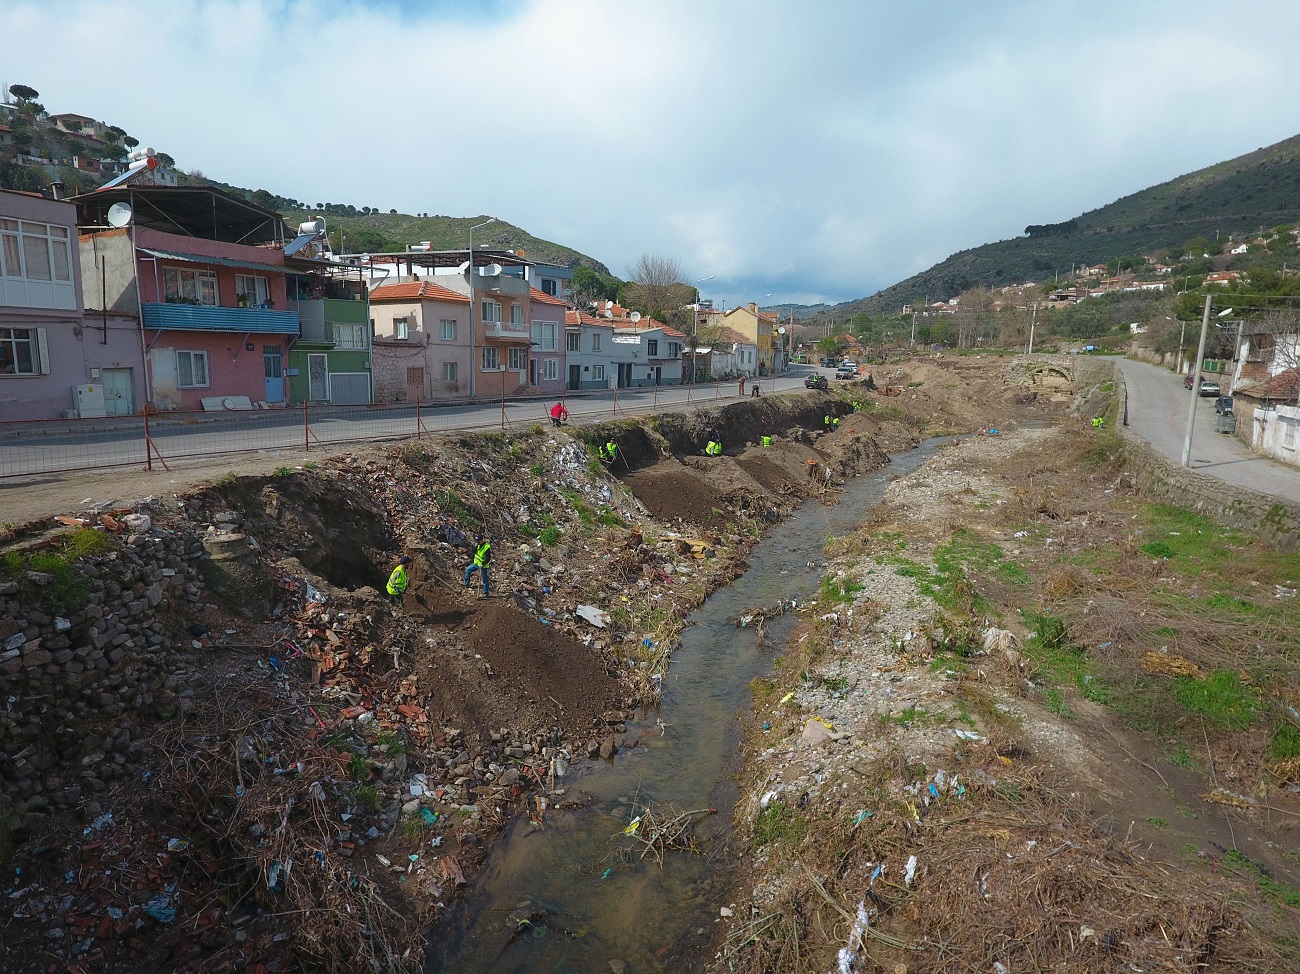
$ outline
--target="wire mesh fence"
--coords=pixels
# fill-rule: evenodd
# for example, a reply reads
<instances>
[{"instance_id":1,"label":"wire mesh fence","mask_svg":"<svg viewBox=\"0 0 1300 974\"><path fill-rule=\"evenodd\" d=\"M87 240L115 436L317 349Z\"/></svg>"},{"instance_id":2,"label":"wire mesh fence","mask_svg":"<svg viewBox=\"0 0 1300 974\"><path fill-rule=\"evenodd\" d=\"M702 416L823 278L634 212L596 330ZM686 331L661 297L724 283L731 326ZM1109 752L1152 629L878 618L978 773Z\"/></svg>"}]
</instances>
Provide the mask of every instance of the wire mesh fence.
<instances>
[{"instance_id":1,"label":"wire mesh fence","mask_svg":"<svg viewBox=\"0 0 1300 974\"><path fill-rule=\"evenodd\" d=\"M713 406L743 394L737 382L659 386L576 393L571 391L547 398L504 398L495 402L406 402L348 406L318 405L217 412L171 412L129 417L45 420L0 420L0 479L91 469L134 466L165 469L170 461L265 451L311 454L312 450L345 443L371 442L493 428L511 429L550 422L549 410L555 401L565 402L571 423L586 424L622 417ZM764 391L778 392L801 385L800 378L779 377L760 380ZM743 390L750 395L756 384L752 380Z\"/></svg>"}]
</instances>

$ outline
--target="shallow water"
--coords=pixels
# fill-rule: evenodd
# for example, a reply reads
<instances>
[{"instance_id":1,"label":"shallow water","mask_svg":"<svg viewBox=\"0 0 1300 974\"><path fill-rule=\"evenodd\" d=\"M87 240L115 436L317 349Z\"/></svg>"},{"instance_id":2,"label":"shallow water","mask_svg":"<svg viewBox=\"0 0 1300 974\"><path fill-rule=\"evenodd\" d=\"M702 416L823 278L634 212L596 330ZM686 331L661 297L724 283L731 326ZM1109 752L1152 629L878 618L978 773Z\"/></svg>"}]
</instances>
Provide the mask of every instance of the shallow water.
<instances>
[{"instance_id":1,"label":"shallow water","mask_svg":"<svg viewBox=\"0 0 1300 974\"><path fill-rule=\"evenodd\" d=\"M629 723L626 737L639 736L640 745L567 780L567 800L584 800L582 809L549 811L542 832L522 817L515 820L489 858L470 895L451 909L432 933L428 971L463 974L593 974L620 969L629 974L690 971L701 967L728 886L723 868L707 855L722 848L737 793L728 776L736 767L742 723L751 709L750 680L771 670L797 620L790 614L769 621L761 647L755 628L738 629L732 620L752 608L814 596L820 580L823 547L828 537L851 530L880 499L889 480L914 470L940 448L940 439L894 458L890 465L850 482L835 507L809 502L769 533L750 553L748 571L709 597L689 618L665 684L662 702L642 723ZM705 855L671 854L662 870L649 860L633 865L615 857L633 844L620 833L647 800L675 805L679 810L716 808L698 830Z\"/></svg>"}]
</instances>

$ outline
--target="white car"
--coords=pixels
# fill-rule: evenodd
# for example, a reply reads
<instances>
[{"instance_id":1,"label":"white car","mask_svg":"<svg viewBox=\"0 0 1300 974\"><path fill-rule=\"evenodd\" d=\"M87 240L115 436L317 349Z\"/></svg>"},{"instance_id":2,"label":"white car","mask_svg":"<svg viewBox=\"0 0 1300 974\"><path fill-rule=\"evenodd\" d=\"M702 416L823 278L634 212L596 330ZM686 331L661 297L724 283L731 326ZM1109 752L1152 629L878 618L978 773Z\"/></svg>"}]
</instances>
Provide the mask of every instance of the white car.
<instances>
[{"instance_id":1,"label":"white car","mask_svg":"<svg viewBox=\"0 0 1300 974\"><path fill-rule=\"evenodd\" d=\"M845 362L840 365L837 369L835 375L836 379L853 379L858 377L858 370L855 363Z\"/></svg>"}]
</instances>

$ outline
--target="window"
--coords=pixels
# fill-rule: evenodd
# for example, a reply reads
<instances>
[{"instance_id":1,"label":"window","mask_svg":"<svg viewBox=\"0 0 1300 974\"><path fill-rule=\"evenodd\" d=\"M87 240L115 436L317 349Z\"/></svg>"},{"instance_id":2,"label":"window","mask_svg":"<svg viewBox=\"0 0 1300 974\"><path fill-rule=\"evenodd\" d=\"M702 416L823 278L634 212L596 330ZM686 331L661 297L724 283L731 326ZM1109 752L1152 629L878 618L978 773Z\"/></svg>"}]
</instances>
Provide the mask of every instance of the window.
<instances>
[{"instance_id":1,"label":"window","mask_svg":"<svg viewBox=\"0 0 1300 974\"><path fill-rule=\"evenodd\" d=\"M269 298L269 289L267 279L259 276L245 275L236 275L236 283L237 301L241 302L241 306L250 307L258 307L265 304Z\"/></svg>"},{"instance_id":2,"label":"window","mask_svg":"<svg viewBox=\"0 0 1300 974\"><path fill-rule=\"evenodd\" d=\"M552 296L556 296L558 291L558 283L556 279L544 278L541 281L541 291L546 294Z\"/></svg>"},{"instance_id":3,"label":"window","mask_svg":"<svg viewBox=\"0 0 1300 974\"><path fill-rule=\"evenodd\" d=\"M501 324L501 306L499 302L488 300L483 300L481 307L481 316L484 323L489 324Z\"/></svg>"},{"instance_id":4,"label":"window","mask_svg":"<svg viewBox=\"0 0 1300 974\"><path fill-rule=\"evenodd\" d=\"M510 309L510 324L513 326L522 326L524 321L523 310L522 305L516 303L512 303Z\"/></svg>"},{"instance_id":5,"label":"window","mask_svg":"<svg viewBox=\"0 0 1300 974\"><path fill-rule=\"evenodd\" d=\"M46 347L45 329L9 328L0 328L0 376L49 374L48 353Z\"/></svg>"},{"instance_id":6,"label":"window","mask_svg":"<svg viewBox=\"0 0 1300 974\"><path fill-rule=\"evenodd\" d=\"M597 381L604 381L604 365L596 365L592 367L593 379Z\"/></svg>"},{"instance_id":7,"label":"window","mask_svg":"<svg viewBox=\"0 0 1300 974\"><path fill-rule=\"evenodd\" d=\"M566 334L566 347L568 352L576 353L580 351L580 332L571 332Z\"/></svg>"},{"instance_id":8,"label":"window","mask_svg":"<svg viewBox=\"0 0 1300 974\"><path fill-rule=\"evenodd\" d=\"M548 358L543 361L543 380L548 380L552 381L558 379L558 360L554 358Z\"/></svg>"},{"instance_id":9,"label":"window","mask_svg":"<svg viewBox=\"0 0 1300 974\"><path fill-rule=\"evenodd\" d=\"M169 267L164 269L165 300L170 303L177 303L216 306L218 293L216 275L211 271Z\"/></svg>"},{"instance_id":10,"label":"window","mask_svg":"<svg viewBox=\"0 0 1300 974\"><path fill-rule=\"evenodd\" d=\"M592 338L592 351L601 351L601 335L598 333L593 333Z\"/></svg>"},{"instance_id":11,"label":"window","mask_svg":"<svg viewBox=\"0 0 1300 974\"><path fill-rule=\"evenodd\" d=\"M440 319L440 339L443 341L456 341L457 321L453 319Z\"/></svg>"},{"instance_id":12,"label":"window","mask_svg":"<svg viewBox=\"0 0 1300 974\"><path fill-rule=\"evenodd\" d=\"M493 346L487 346L482 349L482 371L495 371L500 369L500 363L499 350Z\"/></svg>"},{"instance_id":13,"label":"window","mask_svg":"<svg viewBox=\"0 0 1300 974\"><path fill-rule=\"evenodd\" d=\"M335 346L339 349L356 350L365 350L367 346L366 339L366 330L364 325L359 323L339 323L334 323Z\"/></svg>"},{"instance_id":14,"label":"window","mask_svg":"<svg viewBox=\"0 0 1300 974\"><path fill-rule=\"evenodd\" d=\"M556 351L557 322L534 321L532 325L532 338L537 347L544 351Z\"/></svg>"},{"instance_id":15,"label":"window","mask_svg":"<svg viewBox=\"0 0 1300 974\"><path fill-rule=\"evenodd\" d=\"M71 282L70 235L66 227L0 218L0 276L46 282Z\"/></svg>"},{"instance_id":16,"label":"window","mask_svg":"<svg viewBox=\"0 0 1300 974\"><path fill-rule=\"evenodd\" d=\"M393 318L394 332L395 339L402 340L407 340L409 336L410 316L403 316Z\"/></svg>"},{"instance_id":17,"label":"window","mask_svg":"<svg viewBox=\"0 0 1300 974\"><path fill-rule=\"evenodd\" d=\"M1283 448L1294 450L1296 447L1296 438L1297 424L1296 420L1281 419L1283 432L1282 443Z\"/></svg>"},{"instance_id":18,"label":"window","mask_svg":"<svg viewBox=\"0 0 1300 974\"><path fill-rule=\"evenodd\" d=\"M659 342L655 339L651 339L647 341L647 352L649 357L658 357L658 350Z\"/></svg>"},{"instance_id":19,"label":"window","mask_svg":"<svg viewBox=\"0 0 1300 974\"><path fill-rule=\"evenodd\" d=\"M681 347L680 343L674 342L668 342L668 357L674 359L681 357Z\"/></svg>"},{"instance_id":20,"label":"window","mask_svg":"<svg viewBox=\"0 0 1300 974\"><path fill-rule=\"evenodd\" d=\"M521 371L526 368L527 360L527 349L515 347L511 347L508 351L509 370Z\"/></svg>"},{"instance_id":21,"label":"window","mask_svg":"<svg viewBox=\"0 0 1300 974\"><path fill-rule=\"evenodd\" d=\"M208 371L208 357L206 351L188 351L178 350L176 354L177 362L178 384L180 388L200 388L209 386Z\"/></svg>"},{"instance_id":22,"label":"window","mask_svg":"<svg viewBox=\"0 0 1300 974\"><path fill-rule=\"evenodd\" d=\"M453 361L443 362L443 380L447 382L456 382L458 375L458 363Z\"/></svg>"}]
</instances>

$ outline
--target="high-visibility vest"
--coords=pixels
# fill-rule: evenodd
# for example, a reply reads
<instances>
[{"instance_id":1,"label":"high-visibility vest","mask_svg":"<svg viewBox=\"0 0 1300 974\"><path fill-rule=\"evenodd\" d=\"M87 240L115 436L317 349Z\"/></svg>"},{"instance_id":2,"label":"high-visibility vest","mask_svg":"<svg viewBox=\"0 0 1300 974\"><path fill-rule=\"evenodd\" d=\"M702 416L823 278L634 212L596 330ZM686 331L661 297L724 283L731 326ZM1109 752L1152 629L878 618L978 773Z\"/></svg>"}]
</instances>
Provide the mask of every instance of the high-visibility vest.
<instances>
[{"instance_id":1,"label":"high-visibility vest","mask_svg":"<svg viewBox=\"0 0 1300 974\"><path fill-rule=\"evenodd\" d=\"M772 438L766 435L762 437L762 444L764 447L768 447L772 445Z\"/></svg>"},{"instance_id":2,"label":"high-visibility vest","mask_svg":"<svg viewBox=\"0 0 1300 974\"><path fill-rule=\"evenodd\" d=\"M387 583L386 588L389 595L399 595L404 593L408 585L408 579L405 566L399 563L393 570Z\"/></svg>"},{"instance_id":3,"label":"high-visibility vest","mask_svg":"<svg viewBox=\"0 0 1300 974\"><path fill-rule=\"evenodd\" d=\"M838 428L840 421L838 417L837 417L832 420L832 428Z\"/></svg>"},{"instance_id":4,"label":"high-visibility vest","mask_svg":"<svg viewBox=\"0 0 1300 974\"><path fill-rule=\"evenodd\" d=\"M831 424L831 417L828 415L824 415L824 426L829 428Z\"/></svg>"},{"instance_id":5,"label":"high-visibility vest","mask_svg":"<svg viewBox=\"0 0 1300 974\"><path fill-rule=\"evenodd\" d=\"M485 567L490 563L491 557L491 547L490 542L485 541L477 547L473 564L481 568Z\"/></svg>"},{"instance_id":6,"label":"high-visibility vest","mask_svg":"<svg viewBox=\"0 0 1300 974\"><path fill-rule=\"evenodd\" d=\"M608 457L612 460L616 458L618 447L613 441L608 441L605 448L607 452Z\"/></svg>"}]
</instances>

